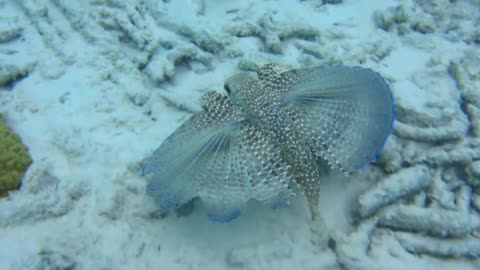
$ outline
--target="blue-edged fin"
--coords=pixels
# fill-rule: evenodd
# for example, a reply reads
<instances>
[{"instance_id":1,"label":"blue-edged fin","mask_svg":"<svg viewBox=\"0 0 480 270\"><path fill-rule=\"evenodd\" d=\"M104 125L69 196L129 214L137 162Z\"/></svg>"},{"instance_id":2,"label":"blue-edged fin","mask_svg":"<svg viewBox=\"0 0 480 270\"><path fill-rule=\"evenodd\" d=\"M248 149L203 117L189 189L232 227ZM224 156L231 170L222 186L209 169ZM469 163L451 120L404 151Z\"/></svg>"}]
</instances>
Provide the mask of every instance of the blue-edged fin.
<instances>
[{"instance_id":1,"label":"blue-edged fin","mask_svg":"<svg viewBox=\"0 0 480 270\"><path fill-rule=\"evenodd\" d=\"M392 132L395 115L394 101L388 84L379 74L369 69L357 67L333 66L292 70L281 74L285 81L291 82L284 96L284 103L290 106L292 116L297 127L309 141L317 155L327 160L330 166L350 172L360 169L376 158L387 138Z\"/></svg>"},{"instance_id":2,"label":"blue-edged fin","mask_svg":"<svg viewBox=\"0 0 480 270\"><path fill-rule=\"evenodd\" d=\"M198 193L206 209L207 215L211 220L222 223L227 223L234 220L245 211L247 202L252 196L252 187L247 172L241 165L242 151L240 142L237 133L240 125L232 126L216 139L215 149L210 158L212 159L207 172L204 176L201 186Z\"/></svg>"},{"instance_id":3,"label":"blue-edged fin","mask_svg":"<svg viewBox=\"0 0 480 270\"><path fill-rule=\"evenodd\" d=\"M163 143L145 162L142 169L143 174L148 177L147 194L155 199L161 209L164 210L181 206L197 196L197 192L200 186L203 176L212 161L211 159L217 147L221 136L216 127L202 127L196 122L201 121L201 115L193 117L186 122L163 142Z\"/></svg>"},{"instance_id":4,"label":"blue-edged fin","mask_svg":"<svg viewBox=\"0 0 480 270\"><path fill-rule=\"evenodd\" d=\"M247 201L252 198L261 202L272 204L279 201L285 201L292 193L288 186L291 180L287 173L288 167L281 158L281 151L268 136L264 136L256 127L245 122L232 128L228 136L224 137L220 141L217 155L210 165L208 174L205 178L200 189L199 194L206 208L208 217L216 222L227 223L235 219L245 211Z\"/></svg>"},{"instance_id":5,"label":"blue-edged fin","mask_svg":"<svg viewBox=\"0 0 480 270\"><path fill-rule=\"evenodd\" d=\"M288 167L281 159L280 151L274 142L268 136L264 136L259 130L243 119L241 114L228 104L227 99L210 92L205 98L206 102L203 111L193 116L172 134L165 141L146 161L143 167L143 173L148 179L147 194L153 197L163 210L183 205L195 197L200 197L206 209L209 218L217 222L226 223L235 219L245 211L248 200L255 199L266 203L270 203L286 199L291 193L288 187L290 179L287 174Z\"/></svg>"}]
</instances>

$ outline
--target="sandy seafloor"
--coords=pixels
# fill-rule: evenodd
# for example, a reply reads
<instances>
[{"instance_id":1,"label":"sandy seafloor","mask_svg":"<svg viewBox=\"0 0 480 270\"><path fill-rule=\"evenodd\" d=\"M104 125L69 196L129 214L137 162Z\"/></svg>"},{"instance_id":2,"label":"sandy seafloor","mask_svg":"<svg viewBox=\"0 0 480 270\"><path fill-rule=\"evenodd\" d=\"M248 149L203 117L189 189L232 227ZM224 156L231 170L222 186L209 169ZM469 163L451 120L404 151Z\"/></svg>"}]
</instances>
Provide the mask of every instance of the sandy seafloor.
<instances>
[{"instance_id":1,"label":"sandy seafloor","mask_svg":"<svg viewBox=\"0 0 480 270\"><path fill-rule=\"evenodd\" d=\"M0 269L363 269L480 269L480 35L480 2L473 0L379 0L309 1L287 0L256 1L188 0L178 1L134 0L0 0L0 112L29 149L33 162L24 176L21 188L0 201ZM303 195L296 196L291 206L274 210L254 202L237 221L224 225L209 221L198 201L190 215L173 211L163 216L144 192L147 181L140 176L140 164L172 132L199 107L198 98L210 88L222 92L225 79L239 71L253 71L267 62L275 62L287 68L332 64L358 65L375 69L389 81L397 106L396 128L376 162L350 178L334 174L322 180L321 209L331 237L330 245L317 240L310 224L308 208Z\"/></svg>"}]
</instances>

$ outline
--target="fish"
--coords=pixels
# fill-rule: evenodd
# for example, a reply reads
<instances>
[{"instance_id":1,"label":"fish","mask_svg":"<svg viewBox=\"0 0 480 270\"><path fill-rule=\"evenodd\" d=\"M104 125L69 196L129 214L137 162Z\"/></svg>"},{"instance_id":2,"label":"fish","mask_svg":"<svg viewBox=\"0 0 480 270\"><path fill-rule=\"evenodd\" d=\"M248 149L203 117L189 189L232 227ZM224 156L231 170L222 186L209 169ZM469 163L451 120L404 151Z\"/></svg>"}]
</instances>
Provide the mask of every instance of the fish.
<instances>
[{"instance_id":1,"label":"fish","mask_svg":"<svg viewBox=\"0 0 480 270\"><path fill-rule=\"evenodd\" d=\"M244 213L250 200L255 200L273 206L288 205L295 192L293 186L297 185L307 198L312 221L320 217L319 204L320 182L326 170L338 170L348 175L360 170L376 159L392 131L396 113L394 99L388 83L380 74L368 68L343 66L320 66L281 71L277 63L264 64L256 73L241 72L228 79L224 86L226 94L213 91L206 92L200 99L202 110L194 114L169 136L163 142L142 165L142 175L147 178L146 195L151 196L162 211L180 207L198 197L202 201L208 217L214 222L229 223Z\"/></svg>"}]
</instances>

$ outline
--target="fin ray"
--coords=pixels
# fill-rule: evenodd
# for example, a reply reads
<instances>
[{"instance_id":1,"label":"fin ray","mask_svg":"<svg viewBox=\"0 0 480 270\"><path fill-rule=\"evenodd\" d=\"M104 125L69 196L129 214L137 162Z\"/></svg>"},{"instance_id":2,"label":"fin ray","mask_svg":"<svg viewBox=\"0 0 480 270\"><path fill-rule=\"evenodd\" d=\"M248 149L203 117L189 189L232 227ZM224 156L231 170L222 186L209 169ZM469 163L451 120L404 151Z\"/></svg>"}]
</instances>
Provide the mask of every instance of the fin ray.
<instances>
[{"instance_id":1,"label":"fin ray","mask_svg":"<svg viewBox=\"0 0 480 270\"><path fill-rule=\"evenodd\" d=\"M357 67L332 66L334 67L323 67L309 68L290 71L280 74L286 78L295 78L283 98L285 104L293 106L293 111L300 117L304 134L313 134L313 138L309 138L315 152L319 156L327 160L332 167L338 167L348 172L360 169L368 163L375 159L393 128L395 113L392 94L386 81L377 73L369 69Z\"/></svg>"},{"instance_id":2,"label":"fin ray","mask_svg":"<svg viewBox=\"0 0 480 270\"><path fill-rule=\"evenodd\" d=\"M282 162L279 147L267 136L261 132L253 125L239 117L234 117L235 113L229 113L225 115L218 115L216 109L211 112L204 111L191 117L163 142L161 146L146 161L143 166L143 174L148 177L147 194L155 199L162 210L179 207L197 196L201 199L205 207L209 218L217 222L226 223L235 219L245 211L248 200L253 199L266 203L283 200L291 194L288 188L290 181L287 171L287 165Z\"/></svg>"}]
</instances>

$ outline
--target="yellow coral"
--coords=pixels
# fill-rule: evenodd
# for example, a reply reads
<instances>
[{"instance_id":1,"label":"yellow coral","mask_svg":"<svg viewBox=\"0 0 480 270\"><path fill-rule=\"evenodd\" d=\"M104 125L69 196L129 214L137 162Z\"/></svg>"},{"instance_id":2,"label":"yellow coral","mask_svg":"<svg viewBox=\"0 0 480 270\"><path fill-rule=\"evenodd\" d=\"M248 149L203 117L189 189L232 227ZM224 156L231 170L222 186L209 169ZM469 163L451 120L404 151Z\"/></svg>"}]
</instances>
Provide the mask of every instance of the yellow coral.
<instances>
[{"instance_id":1,"label":"yellow coral","mask_svg":"<svg viewBox=\"0 0 480 270\"><path fill-rule=\"evenodd\" d=\"M0 115L0 198L6 195L8 191L16 189L20 186L21 179L23 175L32 161L29 155L27 147L23 145L19 137L4 123L2 115Z\"/></svg>"}]
</instances>

